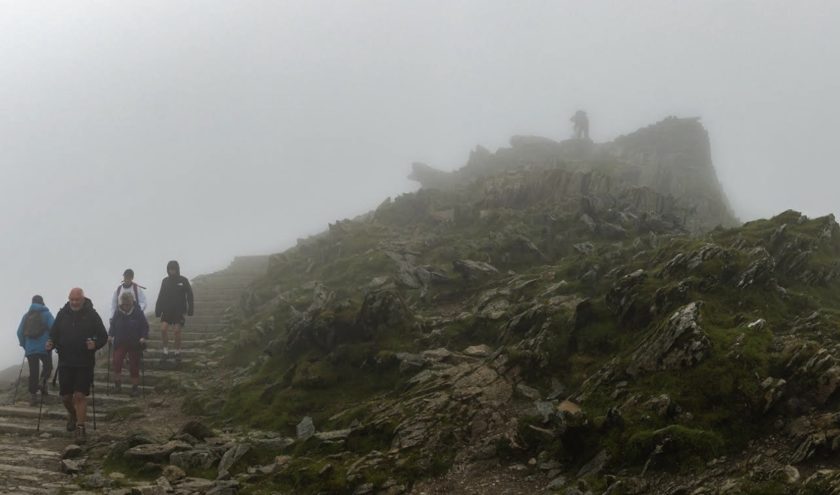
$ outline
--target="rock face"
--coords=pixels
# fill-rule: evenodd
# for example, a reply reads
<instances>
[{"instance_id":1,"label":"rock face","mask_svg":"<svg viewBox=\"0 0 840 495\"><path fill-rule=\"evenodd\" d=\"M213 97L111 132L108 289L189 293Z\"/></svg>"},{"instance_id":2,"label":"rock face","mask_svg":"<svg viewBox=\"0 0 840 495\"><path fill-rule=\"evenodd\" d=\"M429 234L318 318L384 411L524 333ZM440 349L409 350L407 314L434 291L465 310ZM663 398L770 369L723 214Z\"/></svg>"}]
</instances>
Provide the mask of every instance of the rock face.
<instances>
[{"instance_id":1,"label":"rock face","mask_svg":"<svg viewBox=\"0 0 840 495\"><path fill-rule=\"evenodd\" d=\"M630 363L627 368L627 373L633 376L645 371L670 370L676 370L697 365L708 353L712 344L700 325L700 303L694 302L679 309L658 329L644 340L633 354Z\"/></svg>"},{"instance_id":2,"label":"rock face","mask_svg":"<svg viewBox=\"0 0 840 495\"><path fill-rule=\"evenodd\" d=\"M697 232L719 225L733 226L737 223L717 177L712 161L708 134L698 119L669 117L661 122L620 137L613 142L598 144L583 140L556 141L532 136L516 136L511 139L511 147L491 153L482 147L474 151L465 166L450 174L423 164L415 164L410 178L419 182L424 188L449 190L475 179L527 167L563 170L568 173L545 177L539 182L543 188L568 198L585 197L595 191L606 192L636 204L641 210L662 215L666 213L675 215L688 231ZM594 167L586 163L611 164L605 167ZM536 190L535 185L522 185Z\"/></svg>"}]
</instances>

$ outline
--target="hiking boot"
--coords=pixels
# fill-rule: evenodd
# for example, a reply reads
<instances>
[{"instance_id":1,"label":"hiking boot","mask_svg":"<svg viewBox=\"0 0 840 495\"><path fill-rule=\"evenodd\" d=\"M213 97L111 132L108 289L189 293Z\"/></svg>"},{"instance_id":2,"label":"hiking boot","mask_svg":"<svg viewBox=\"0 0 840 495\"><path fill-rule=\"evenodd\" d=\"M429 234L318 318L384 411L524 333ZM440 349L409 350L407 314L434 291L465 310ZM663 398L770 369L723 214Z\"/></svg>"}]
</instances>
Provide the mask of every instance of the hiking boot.
<instances>
[{"instance_id":1,"label":"hiking boot","mask_svg":"<svg viewBox=\"0 0 840 495\"><path fill-rule=\"evenodd\" d=\"M121 382L114 382L114 392L116 393L120 393L121 391Z\"/></svg>"},{"instance_id":2,"label":"hiking boot","mask_svg":"<svg viewBox=\"0 0 840 495\"><path fill-rule=\"evenodd\" d=\"M30 393L30 398L29 405L35 407L33 406L38 406L39 402L38 403L38 398L37 394L33 393L31 395Z\"/></svg>"},{"instance_id":3,"label":"hiking boot","mask_svg":"<svg viewBox=\"0 0 840 495\"><path fill-rule=\"evenodd\" d=\"M71 432L75 430L77 426L77 419L76 417L75 412L71 414L69 414L67 423L66 428L67 431Z\"/></svg>"},{"instance_id":4,"label":"hiking boot","mask_svg":"<svg viewBox=\"0 0 840 495\"><path fill-rule=\"evenodd\" d=\"M130 396L132 397L136 397L140 396L140 390L138 385L133 385L131 389Z\"/></svg>"},{"instance_id":5,"label":"hiking boot","mask_svg":"<svg viewBox=\"0 0 840 495\"><path fill-rule=\"evenodd\" d=\"M81 445L86 443L86 430L84 425L77 425L75 429L75 435L74 440L77 445Z\"/></svg>"}]
</instances>

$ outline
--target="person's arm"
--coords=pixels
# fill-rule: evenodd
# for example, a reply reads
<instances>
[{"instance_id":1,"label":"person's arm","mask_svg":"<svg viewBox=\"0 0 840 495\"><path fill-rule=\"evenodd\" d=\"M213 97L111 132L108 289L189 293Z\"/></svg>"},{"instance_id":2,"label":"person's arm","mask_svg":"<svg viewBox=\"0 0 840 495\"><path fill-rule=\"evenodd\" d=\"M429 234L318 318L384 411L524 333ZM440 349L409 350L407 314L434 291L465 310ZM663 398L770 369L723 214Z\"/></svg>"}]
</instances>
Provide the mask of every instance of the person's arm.
<instances>
[{"instance_id":1,"label":"person's arm","mask_svg":"<svg viewBox=\"0 0 840 495\"><path fill-rule=\"evenodd\" d=\"M144 313L141 313L141 339L146 340L148 339L150 330L148 321Z\"/></svg>"},{"instance_id":2,"label":"person's arm","mask_svg":"<svg viewBox=\"0 0 840 495\"><path fill-rule=\"evenodd\" d=\"M50 311L45 311L44 315L45 317L45 322L47 325L48 329L50 329L54 326L55 319L51 313Z\"/></svg>"},{"instance_id":3,"label":"person's arm","mask_svg":"<svg viewBox=\"0 0 840 495\"><path fill-rule=\"evenodd\" d=\"M165 284L166 280L164 279L161 283L161 287L156 301L155 312L155 317L160 317L162 313L162 302L165 296Z\"/></svg>"},{"instance_id":4,"label":"person's arm","mask_svg":"<svg viewBox=\"0 0 840 495\"><path fill-rule=\"evenodd\" d=\"M103 322L101 318L98 313L94 312L94 332L95 348L96 350L100 349L106 345L108 341L108 334L106 330Z\"/></svg>"},{"instance_id":5,"label":"person's arm","mask_svg":"<svg viewBox=\"0 0 840 495\"><path fill-rule=\"evenodd\" d=\"M58 341L60 337L59 332L60 322L63 317L63 313L59 311L51 327L49 332L49 336L47 344L47 350L50 350L54 348L58 349Z\"/></svg>"},{"instance_id":6,"label":"person's arm","mask_svg":"<svg viewBox=\"0 0 840 495\"><path fill-rule=\"evenodd\" d=\"M114 293L112 297L110 312L109 314L111 318L112 319L117 309L118 305L118 300L120 291L120 287L118 286Z\"/></svg>"},{"instance_id":7,"label":"person's arm","mask_svg":"<svg viewBox=\"0 0 840 495\"><path fill-rule=\"evenodd\" d=\"M143 289L138 287L138 303L140 307L141 311L145 313L147 306L147 301L146 297L145 292Z\"/></svg>"},{"instance_id":8,"label":"person's arm","mask_svg":"<svg viewBox=\"0 0 840 495\"><path fill-rule=\"evenodd\" d=\"M184 278L186 292L187 304L187 316L193 316L194 312L194 295L191 286L190 281Z\"/></svg>"},{"instance_id":9,"label":"person's arm","mask_svg":"<svg viewBox=\"0 0 840 495\"><path fill-rule=\"evenodd\" d=\"M20 347L24 347L25 349L24 327L26 316L24 316L21 320L17 332L17 336L19 341Z\"/></svg>"}]
</instances>

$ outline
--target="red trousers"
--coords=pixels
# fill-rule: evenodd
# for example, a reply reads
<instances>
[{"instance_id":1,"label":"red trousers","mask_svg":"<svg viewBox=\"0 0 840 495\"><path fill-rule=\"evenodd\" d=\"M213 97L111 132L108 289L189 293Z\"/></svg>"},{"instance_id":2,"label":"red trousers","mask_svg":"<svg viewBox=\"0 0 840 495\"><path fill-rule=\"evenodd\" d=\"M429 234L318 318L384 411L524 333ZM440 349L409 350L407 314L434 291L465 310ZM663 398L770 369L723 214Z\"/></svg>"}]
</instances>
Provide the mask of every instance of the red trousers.
<instances>
[{"instance_id":1,"label":"red trousers","mask_svg":"<svg viewBox=\"0 0 840 495\"><path fill-rule=\"evenodd\" d=\"M120 376L126 355L129 357L129 366L130 376L133 378L139 378L140 360L140 353L139 349L131 349L127 346L121 346L114 349L113 358L113 363L115 378Z\"/></svg>"}]
</instances>

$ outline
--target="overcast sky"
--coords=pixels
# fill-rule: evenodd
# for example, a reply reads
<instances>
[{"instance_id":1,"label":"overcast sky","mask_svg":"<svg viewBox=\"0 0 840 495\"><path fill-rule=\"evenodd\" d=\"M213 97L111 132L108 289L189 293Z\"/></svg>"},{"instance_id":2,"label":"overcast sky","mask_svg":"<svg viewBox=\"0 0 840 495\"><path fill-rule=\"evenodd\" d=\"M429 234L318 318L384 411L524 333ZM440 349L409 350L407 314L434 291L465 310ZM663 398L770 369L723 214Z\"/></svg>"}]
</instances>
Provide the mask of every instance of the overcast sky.
<instances>
[{"instance_id":1,"label":"overcast sky","mask_svg":"<svg viewBox=\"0 0 840 495\"><path fill-rule=\"evenodd\" d=\"M537 134L559 139L570 137L569 116L580 107L589 112L594 140L604 142L670 115L701 116L710 133L717 172L740 219L746 220L794 208L813 216L840 211L837 135L840 130L840 2L826 1L383 1L200 1L40 2L0 0L0 230L0 277L0 320L7 329L0 351L0 364L18 363L22 355L13 332L33 293L41 293L56 312L72 286L83 286L103 314L126 266L135 268L138 282L149 286L152 303L169 259L178 259L187 277L225 267L234 255L274 252L326 227L326 223L370 210L385 198L415 188L405 177L413 160L449 169L460 166L476 143L495 150L515 134Z\"/></svg>"}]
</instances>

